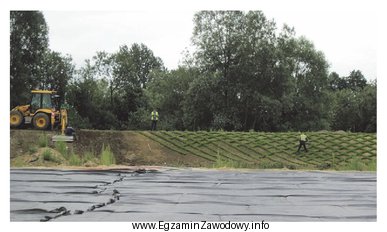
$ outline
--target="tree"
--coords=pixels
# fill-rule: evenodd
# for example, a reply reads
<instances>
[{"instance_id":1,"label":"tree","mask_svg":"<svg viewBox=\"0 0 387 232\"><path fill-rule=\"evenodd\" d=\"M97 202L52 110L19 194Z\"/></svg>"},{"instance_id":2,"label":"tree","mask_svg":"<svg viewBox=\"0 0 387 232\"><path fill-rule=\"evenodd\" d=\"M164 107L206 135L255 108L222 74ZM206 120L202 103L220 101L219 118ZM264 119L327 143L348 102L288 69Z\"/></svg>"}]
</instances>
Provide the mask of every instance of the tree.
<instances>
[{"instance_id":1,"label":"tree","mask_svg":"<svg viewBox=\"0 0 387 232\"><path fill-rule=\"evenodd\" d=\"M352 71L351 71L350 75L345 77L340 77L336 72L332 72L329 76L329 84L330 88L334 91L339 90L346 89L348 88L354 90L362 89L367 85L367 81L365 77L363 75L360 70L354 70Z\"/></svg>"},{"instance_id":2,"label":"tree","mask_svg":"<svg viewBox=\"0 0 387 232\"><path fill-rule=\"evenodd\" d=\"M340 78L339 74L335 73L337 72L333 72L328 75L329 86L332 91L341 90L347 88L348 85L347 84L346 80L344 78Z\"/></svg>"},{"instance_id":3,"label":"tree","mask_svg":"<svg viewBox=\"0 0 387 232\"><path fill-rule=\"evenodd\" d=\"M149 48L143 44L139 45L135 43L131 47L129 52L131 61L132 61L131 67L132 75L134 75L136 79L140 84L142 88L146 88L147 84L151 79L150 72L163 69L163 64L162 60L158 57L154 56L153 52Z\"/></svg>"},{"instance_id":4,"label":"tree","mask_svg":"<svg viewBox=\"0 0 387 232\"><path fill-rule=\"evenodd\" d=\"M238 94L238 98L241 102L236 105L239 106L240 117L244 130L254 129L255 130L267 130L274 129L275 124L266 119L269 113L271 103L277 102L283 96L286 84L287 84L286 75L277 67L279 55L277 42L278 38L275 32L276 28L274 21L269 21L261 11L251 11L245 14L242 45L241 60L238 70L235 75L240 77L237 85L239 89ZM280 110L281 106L276 103L277 108L272 111ZM273 114L273 118L278 114Z\"/></svg>"},{"instance_id":5,"label":"tree","mask_svg":"<svg viewBox=\"0 0 387 232\"><path fill-rule=\"evenodd\" d=\"M131 112L135 112L140 107L144 104L143 96L143 92L151 78L150 73L153 71L161 70L163 68L161 59L153 55L153 52L144 45L133 44L130 49L125 45L120 47L119 51L112 55L113 63L113 82L118 90L115 96L116 101L114 103L115 108L114 113L120 121L126 122Z\"/></svg>"},{"instance_id":6,"label":"tree","mask_svg":"<svg viewBox=\"0 0 387 232\"><path fill-rule=\"evenodd\" d=\"M95 70L97 78L101 79L105 79L108 83L109 87L110 104L112 110L113 107L113 99L115 92L121 85L121 81L113 75L113 71L115 68L114 56L105 52L97 52L97 53L93 58L94 63L95 61Z\"/></svg>"},{"instance_id":7,"label":"tree","mask_svg":"<svg viewBox=\"0 0 387 232\"><path fill-rule=\"evenodd\" d=\"M331 92L330 94L333 104L331 115L332 113L331 126L333 130L344 130L356 132L376 132L376 83L367 83L367 81L360 70L353 70L348 77L341 77L336 73L331 73L329 77L330 87Z\"/></svg>"},{"instance_id":8,"label":"tree","mask_svg":"<svg viewBox=\"0 0 387 232\"><path fill-rule=\"evenodd\" d=\"M141 45L133 44L130 48L125 45L120 47L116 53L98 52L92 59L87 61L85 66L79 72L79 78L75 81L71 87L72 102L76 110L78 110L80 117L87 120L91 124L93 128L102 129L139 129L143 125L140 118L148 105L144 92L145 88L152 78L151 72L162 72L163 68L161 59L154 56L152 51L142 44Z\"/></svg>"},{"instance_id":9,"label":"tree","mask_svg":"<svg viewBox=\"0 0 387 232\"><path fill-rule=\"evenodd\" d=\"M243 13L239 11L202 11L195 14L194 19L195 25L192 40L197 47L196 59L203 71L219 73L220 77L220 94L223 100L222 106L226 108L230 106L230 98L233 98L232 88L235 77L233 73L235 73L234 68L238 63L240 54L242 33L241 33L244 23L242 22L243 18Z\"/></svg>"},{"instance_id":10,"label":"tree","mask_svg":"<svg viewBox=\"0 0 387 232\"><path fill-rule=\"evenodd\" d=\"M52 51L48 51L44 54L43 61L40 68L39 66L38 72L40 77L39 89L47 89L56 90L58 94L59 94L61 98L61 102L63 103L66 92L66 88L70 79L73 77L75 68L73 64L72 65L72 60L70 56L62 56L60 53Z\"/></svg>"},{"instance_id":11,"label":"tree","mask_svg":"<svg viewBox=\"0 0 387 232\"><path fill-rule=\"evenodd\" d=\"M293 56L291 56L293 68L291 77L292 83L294 105L293 112L291 119L294 123L293 129L297 130L314 130L329 129L328 127L329 115L328 117L329 108L327 91L328 83L328 65L323 53L319 51L316 51L313 44L305 38L301 37L295 41L295 45L293 49Z\"/></svg>"},{"instance_id":12,"label":"tree","mask_svg":"<svg viewBox=\"0 0 387 232\"><path fill-rule=\"evenodd\" d=\"M356 98L356 94L349 89L344 89L335 93L334 112L332 125L332 129L337 130L353 131L356 127L357 116L358 108Z\"/></svg>"},{"instance_id":13,"label":"tree","mask_svg":"<svg viewBox=\"0 0 387 232\"><path fill-rule=\"evenodd\" d=\"M95 129L117 129L119 121L110 108L108 89L108 84L106 80L97 78L97 72L95 66L87 59L85 67L82 67L78 72L78 77L69 87L67 99L71 107L79 114L78 123L85 126L90 126Z\"/></svg>"},{"instance_id":14,"label":"tree","mask_svg":"<svg viewBox=\"0 0 387 232\"><path fill-rule=\"evenodd\" d=\"M261 11L250 11L246 13L239 11L202 11L194 15L195 24L192 41L197 48L195 59L203 74L214 77L211 96L214 101L211 105L213 112L212 119L218 127L223 124L227 130L251 129L258 130L275 130L284 129L279 125L286 124L286 129L319 129L326 128L328 120L326 112L328 105L326 100L327 82L327 70L328 66L323 53L315 49L313 43L303 37L296 38L294 30L285 25L281 33L277 36L275 22L267 19ZM290 102L290 106L282 104L282 102ZM266 116L271 114L273 118Z\"/></svg>"},{"instance_id":15,"label":"tree","mask_svg":"<svg viewBox=\"0 0 387 232\"><path fill-rule=\"evenodd\" d=\"M358 131L365 132L376 132L377 130L377 86L376 81L373 83L369 84L364 87L359 96L360 97L359 102L359 111L360 121L358 129Z\"/></svg>"},{"instance_id":16,"label":"tree","mask_svg":"<svg viewBox=\"0 0 387 232\"><path fill-rule=\"evenodd\" d=\"M201 74L201 75L195 78L190 84L186 94L185 99L183 103L184 116L184 124L187 129L194 130L201 130L210 129L211 124L214 118L214 110L221 99L216 97L217 88L219 79L219 77L208 75Z\"/></svg>"},{"instance_id":17,"label":"tree","mask_svg":"<svg viewBox=\"0 0 387 232\"><path fill-rule=\"evenodd\" d=\"M48 29L43 14L37 11L11 11L10 14L10 93L11 107L26 103L30 96L30 90L38 87L41 79L39 75L39 69L41 66L44 59L44 55L48 48Z\"/></svg>"},{"instance_id":18,"label":"tree","mask_svg":"<svg viewBox=\"0 0 387 232\"><path fill-rule=\"evenodd\" d=\"M159 127L163 129L168 129L172 130L174 129L183 130L187 128L184 119L184 104L190 85L195 78L197 78L199 73L197 69L181 66L178 69L167 72L161 71L151 73L152 79L145 91L150 108L157 108L159 112L162 116L162 120L160 120Z\"/></svg>"},{"instance_id":19,"label":"tree","mask_svg":"<svg viewBox=\"0 0 387 232\"><path fill-rule=\"evenodd\" d=\"M352 88L350 89L355 90L359 88L362 89L367 85L367 81L363 75L360 70L353 70L348 77L345 78L346 84L347 84L347 88Z\"/></svg>"},{"instance_id":20,"label":"tree","mask_svg":"<svg viewBox=\"0 0 387 232\"><path fill-rule=\"evenodd\" d=\"M363 89L358 88L353 90L349 88L345 89L335 92L334 104L334 115L332 123L332 128L335 130L343 130L355 132L376 132L376 106L376 82L371 84L366 85Z\"/></svg>"},{"instance_id":21,"label":"tree","mask_svg":"<svg viewBox=\"0 0 387 232\"><path fill-rule=\"evenodd\" d=\"M196 60L202 71L208 74L213 72L217 78L217 86L214 88L216 96L212 99L223 99L215 104L214 115L218 115L215 119L217 125L226 124L229 129L237 129L242 127L242 121L245 128L247 127L249 114L246 110L253 104L252 97L257 91L261 93L265 91L268 95L270 90L276 90L265 83L270 83L272 71L271 67L275 60L273 57L275 51L273 42L275 37L275 30L274 23L266 19L261 11L244 13L240 11L203 11L198 13L194 17L195 24L192 41L197 48L196 56ZM241 110L245 112L243 121L238 113L241 104L243 105Z\"/></svg>"}]
</instances>

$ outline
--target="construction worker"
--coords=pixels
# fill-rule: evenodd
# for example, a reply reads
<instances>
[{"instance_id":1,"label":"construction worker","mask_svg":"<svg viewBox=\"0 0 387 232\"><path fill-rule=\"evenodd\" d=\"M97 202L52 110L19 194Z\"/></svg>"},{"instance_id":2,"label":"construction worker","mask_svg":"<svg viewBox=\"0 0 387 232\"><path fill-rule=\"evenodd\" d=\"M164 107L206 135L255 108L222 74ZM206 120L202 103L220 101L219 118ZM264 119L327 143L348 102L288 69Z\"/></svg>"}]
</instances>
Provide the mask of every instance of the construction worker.
<instances>
[{"instance_id":1,"label":"construction worker","mask_svg":"<svg viewBox=\"0 0 387 232\"><path fill-rule=\"evenodd\" d=\"M68 136L73 136L75 134L75 130L69 125L68 124L65 130L65 135Z\"/></svg>"},{"instance_id":2,"label":"construction worker","mask_svg":"<svg viewBox=\"0 0 387 232\"><path fill-rule=\"evenodd\" d=\"M74 128L70 126L70 125L69 123L66 127L65 132L65 136L72 136L74 141L76 140L76 135L75 131L76 132Z\"/></svg>"},{"instance_id":3,"label":"construction worker","mask_svg":"<svg viewBox=\"0 0 387 232\"><path fill-rule=\"evenodd\" d=\"M299 152L302 146L303 146L304 149L307 153L308 151L306 147L306 143L308 140L307 136L303 133L301 133L300 136L299 145L297 153Z\"/></svg>"},{"instance_id":4,"label":"construction worker","mask_svg":"<svg viewBox=\"0 0 387 232\"><path fill-rule=\"evenodd\" d=\"M159 115L156 109L154 109L151 114L151 122L152 120L151 128L152 132L154 130L156 130L157 123L159 118Z\"/></svg>"}]
</instances>

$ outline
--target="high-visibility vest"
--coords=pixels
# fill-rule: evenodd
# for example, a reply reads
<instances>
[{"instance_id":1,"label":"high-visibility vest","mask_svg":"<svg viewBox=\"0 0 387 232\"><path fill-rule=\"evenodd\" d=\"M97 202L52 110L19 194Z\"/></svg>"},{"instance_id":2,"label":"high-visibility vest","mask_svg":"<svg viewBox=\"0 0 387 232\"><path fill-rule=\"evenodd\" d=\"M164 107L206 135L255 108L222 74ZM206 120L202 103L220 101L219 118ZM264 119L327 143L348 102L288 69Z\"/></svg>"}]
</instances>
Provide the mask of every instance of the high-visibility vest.
<instances>
[{"instance_id":1,"label":"high-visibility vest","mask_svg":"<svg viewBox=\"0 0 387 232\"><path fill-rule=\"evenodd\" d=\"M159 115L157 111L155 111L157 112L152 111L151 116L151 120L156 120L157 122Z\"/></svg>"},{"instance_id":2,"label":"high-visibility vest","mask_svg":"<svg viewBox=\"0 0 387 232\"><path fill-rule=\"evenodd\" d=\"M306 141L307 140L307 136L305 134L301 134L300 137L301 142L302 141Z\"/></svg>"}]
</instances>

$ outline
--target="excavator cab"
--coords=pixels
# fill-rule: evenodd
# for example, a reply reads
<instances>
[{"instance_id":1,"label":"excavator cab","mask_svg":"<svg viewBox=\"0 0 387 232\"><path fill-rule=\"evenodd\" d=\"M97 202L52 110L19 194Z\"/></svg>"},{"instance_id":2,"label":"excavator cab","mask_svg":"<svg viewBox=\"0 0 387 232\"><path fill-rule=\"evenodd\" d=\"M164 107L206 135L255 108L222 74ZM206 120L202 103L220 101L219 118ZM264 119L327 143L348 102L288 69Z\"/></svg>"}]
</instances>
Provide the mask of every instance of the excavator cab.
<instances>
[{"instance_id":1,"label":"excavator cab","mask_svg":"<svg viewBox=\"0 0 387 232\"><path fill-rule=\"evenodd\" d=\"M30 113L34 113L40 109L48 109L50 110L54 108L54 105L52 100L53 96L54 95L46 93L40 92L34 92L33 90L32 95L32 97L29 110L30 110Z\"/></svg>"}]
</instances>

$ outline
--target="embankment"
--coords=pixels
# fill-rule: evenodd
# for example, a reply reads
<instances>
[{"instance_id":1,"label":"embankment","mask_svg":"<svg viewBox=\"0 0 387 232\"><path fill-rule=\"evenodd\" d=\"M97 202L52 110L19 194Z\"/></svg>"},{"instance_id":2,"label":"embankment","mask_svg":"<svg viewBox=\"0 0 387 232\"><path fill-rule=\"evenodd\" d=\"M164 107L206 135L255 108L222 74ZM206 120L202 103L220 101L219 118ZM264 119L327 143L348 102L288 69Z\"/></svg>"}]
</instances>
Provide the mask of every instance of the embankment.
<instances>
[{"instance_id":1,"label":"embankment","mask_svg":"<svg viewBox=\"0 0 387 232\"><path fill-rule=\"evenodd\" d=\"M228 132L207 132L159 131L155 132L145 131L113 131L79 130L77 134L78 140L69 146L73 152L81 157L90 152L97 157L100 153L103 146L109 145L119 165L153 165L203 167L267 168L310 169L363 170L376 170L376 134L362 133L330 132L315 132L307 133L310 140L308 145L309 152L296 153L298 145L298 134L289 132L285 133ZM17 157L34 152L39 146L39 138L47 137L49 141L53 133L45 131L23 130L11 130L10 136L11 150L11 161ZM47 146L55 147L50 141Z\"/></svg>"}]
</instances>

